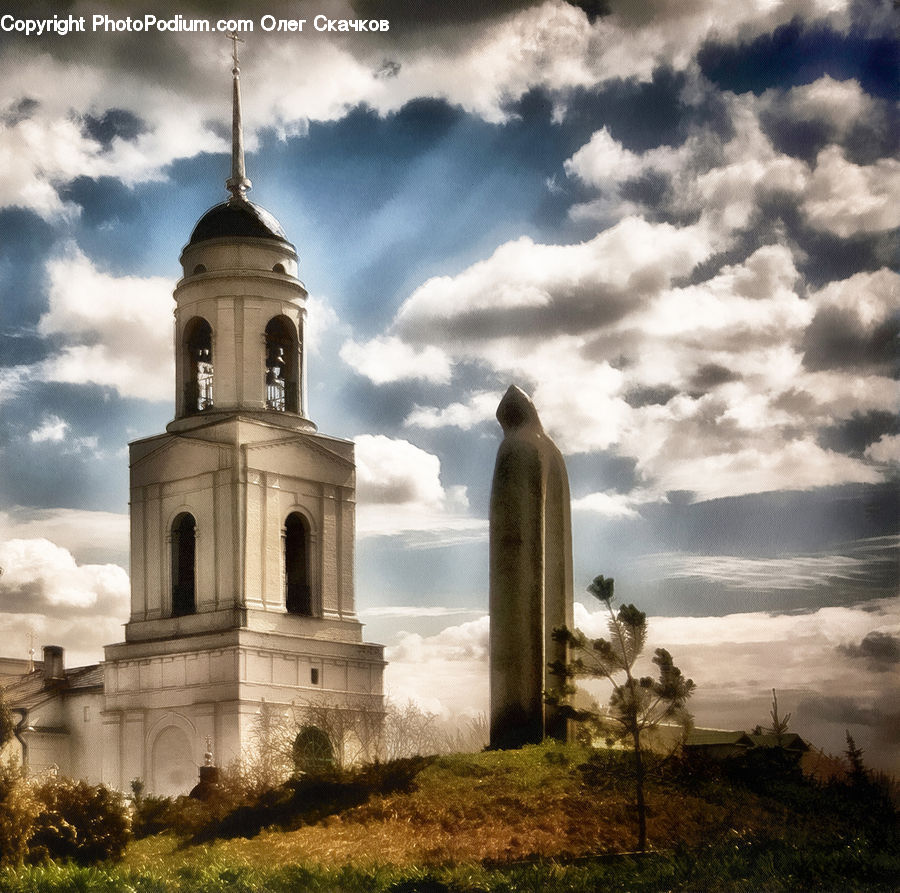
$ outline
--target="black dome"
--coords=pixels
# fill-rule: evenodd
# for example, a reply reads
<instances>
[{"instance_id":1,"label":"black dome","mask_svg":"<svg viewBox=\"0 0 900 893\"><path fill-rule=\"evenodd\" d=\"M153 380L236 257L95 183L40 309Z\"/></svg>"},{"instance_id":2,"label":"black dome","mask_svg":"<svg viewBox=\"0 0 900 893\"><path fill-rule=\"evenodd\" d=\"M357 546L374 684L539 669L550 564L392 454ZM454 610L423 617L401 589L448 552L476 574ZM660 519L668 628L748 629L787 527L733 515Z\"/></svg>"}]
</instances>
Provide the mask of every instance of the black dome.
<instances>
[{"instance_id":1,"label":"black dome","mask_svg":"<svg viewBox=\"0 0 900 893\"><path fill-rule=\"evenodd\" d=\"M244 199L233 198L208 210L200 219L194 229L188 244L193 245L203 241L225 237L252 237L287 241L287 237L278 221L264 209Z\"/></svg>"}]
</instances>

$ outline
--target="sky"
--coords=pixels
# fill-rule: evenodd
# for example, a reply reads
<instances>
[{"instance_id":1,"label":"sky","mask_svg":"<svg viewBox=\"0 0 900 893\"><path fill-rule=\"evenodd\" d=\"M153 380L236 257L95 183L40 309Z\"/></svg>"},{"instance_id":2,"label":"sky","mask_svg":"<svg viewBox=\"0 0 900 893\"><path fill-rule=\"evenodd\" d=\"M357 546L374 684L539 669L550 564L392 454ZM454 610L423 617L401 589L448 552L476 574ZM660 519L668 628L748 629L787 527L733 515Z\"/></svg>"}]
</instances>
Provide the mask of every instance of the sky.
<instances>
[{"instance_id":1,"label":"sky","mask_svg":"<svg viewBox=\"0 0 900 893\"><path fill-rule=\"evenodd\" d=\"M745 729L767 721L773 687L794 731L837 754L849 729L873 766L900 768L898 556L898 225L900 221L900 56L893 3L841 0L607 0L475 3L384 0L222 4L186 1L154 7L159 19L244 19L241 70L250 198L275 215L298 250L308 303L310 415L322 432L355 440L358 472L356 595L366 638L386 645L388 695L449 717L487 710L488 499L500 430L494 410L510 383L525 389L566 460L571 484L577 625L596 636L604 631L602 607L584 590L596 574L615 578L617 598L649 613L652 648L665 646L698 687L691 704L698 726ZM128 441L161 432L173 415L172 295L181 250L202 212L223 200L230 167L230 43L221 32L94 30L94 15L142 17L149 7L98 3L34 4L0 21L0 627L3 656L26 656L30 641L65 645L69 665L100 660L103 645L121 640L128 613ZM387 31L316 30L316 22L388 21ZM27 35L23 20L55 18L57 29ZM69 15L85 17L85 33L58 33ZM277 20L306 20L302 31L265 31Z\"/></svg>"}]
</instances>

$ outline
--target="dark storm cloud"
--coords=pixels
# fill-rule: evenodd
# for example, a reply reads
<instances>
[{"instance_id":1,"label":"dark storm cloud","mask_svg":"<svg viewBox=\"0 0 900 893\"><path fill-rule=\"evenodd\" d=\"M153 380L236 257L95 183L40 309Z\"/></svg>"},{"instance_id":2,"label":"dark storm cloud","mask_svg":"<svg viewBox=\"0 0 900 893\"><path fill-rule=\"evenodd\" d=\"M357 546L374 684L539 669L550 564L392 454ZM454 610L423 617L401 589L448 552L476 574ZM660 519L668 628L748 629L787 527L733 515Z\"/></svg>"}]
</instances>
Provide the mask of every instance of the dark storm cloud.
<instances>
[{"instance_id":1,"label":"dark storm cloud","mask_svg":"<svg viewBox=\"0 0 900 893\"><path fill-rule=\"evenodd\" d=\"M857 79L868 94L890 99L900 95L900 45L894 35L870 36L856 29L842 35L826 25L794 21L748 43L733 45L709 41L698 51L697 60L704 75L720 88L739 93L751 91L758 95L773 87L783 88L811 83L826 74L837 80Z\"/></svg>"},{"instance_id":2,"label":"dark storm cloud","mask_svg":"<svg viewBox=\"0 0 900 893\"><path fill-rule=\"evenodd\" d=\"M21 122L30 118L33 113L41 105L38 101L29 97L26 97L14 102L4 109L0 114L0 124L9 127L13 127Z\"/></svg>"},{"instance_id":3,"label":"dark storm cloud","mask_svg":"<svg viewBox=\"0 0 900 893\"><path fill-rule=\"evenodd\" d=\"M818 440L823 447L840 452L861 456L866 448L884 436L900 433L900 422L896 414L883 411L875 411L864 414L854 411L852 417L820 432Z\"/></svg>"},{"instance_id":4,"label":"dark storm cloud","mask_svg":"<svg viewBox=\"0 0 900 893\"><path fill-rule=\"evenodd\" d=\"M900 637L891 634L878 631L874 631L867 634L859 644L853 644L839 646L839 651L849 657L866 661L869 668L878 672L892 671L900 662Z\"/></svg>"},{"instance_id":5,"label":"dark storm cloud","mask_svg":"<svg viewBox=\"0 0 900 893\"><path fill-rule=\"evenodd\" d=\"M489 4L478 0L451 0L447 2L436 3L431 0L353 0L352 6L356 14L362 18L390 19L392 29L415 29L426 26L472 23L497 18L538 5L543 0L495 0Z\"/></svg>"},{"instance_id":6,"label":"dark storm cloud","mask_svg":"<svg viewBox=\"0 0 900 893\"><path fill-rule=\"evenodd\" d=\"M703 365L694 372L689 381L689 386L694 394L701 395L721 384L740 380L741 376L733 371L718 364L711 363Z\"/></svg>"},{"instance_id":7,"label":"dark storm cloud","mask_svg":"<svg viewBox=\"0 0 900 893\"><path fill-rule=\"evenodd\" d=\"M813 167L819 152L828 145L835 143L841 146L848 161L858 165L872 164L880 158L893 157L900 142L900 112L894 104L884 100L872 99L864 119L856 122L843 133L834 120L826 115L817 117L806 112L787 91L778 91L770 99L770 105L760 111L760 121L764 131L778 151L803 160Z\"/></svg>"},{"instance_id":8,"label":"dark storm cloud","mask_svg":"<svg viewBox=\"0 0 900 893\"><path fill-rule=\"evenodd\" d=\"M873 272L884 267L896 268L900 263L900 243L892 231L854 234L845 238L810 227L798 207L796 196L785 193L772 192L761 197L747 226L733 234L731 245L724 251L716 254L698 264L689 276L674 284L699 284L712 277L725 265L739 264L759 248L774 243L792 245L793 260L802 277L799 294L803 295L803 284L816 290L832 281L846 279L859 272Z\"/></svg>"},{"instance_id":9,"label":"dark storm cloud","mask_svg":"<svg viewBox=\"0 0 900 893\"><path fill-rule=\"evenodd\" d=\"M604 124L613 137L626 148L635 152L642 152L663 145L676 146L682 144L690 133L703 127L723 141L732 137L733 129L727 107L720 94L712 90L686 92L689 82L687 74L662 66L654 70L651 80L643 82L637 78L607 80L601 87L591 89L577 88L557 98L565 107L565 125L569 128L578 127L580 121L589 121L587 136Z\"/></svg>"},{"instance_id":10,"label":"dark storm cloud","mask_svg":"<svg viewBox=\"0 0 900 893\"><path fill-rule=\"evenodd\" d=\"M654 210L664 208L672 203L672 180L670 175L656 171L650 171L637 178L627 180L619 187L619 194L623 200L638 203L645 206L650 213L647 218L657 221L673 222L671 215L653 214ZM690 221L681 219L682 226ZM695 216L699 218L699 210Z\"/></svg>"},{"instance_id":11,"label":"dark storm cloud","mask_svg":"<svg viewBox=\"0 0 900 893\"><path fill-rule=\"evenodd\" d=\"M900 332L900 316L896 315L871 328L863 325L856 313L834 307L823 307L817 313L804 333L802 345L804 367L813 370L840 368L852 368L888 371L898 363L898 336Z\"/></svg>"},{"instance_id":12,"label":"dark storm cloud","mask_svg":"<svg viewBox=\"0 0 900 893\"><path fill-rule=\"evenodd\" d=\"M871 726L880 726L891 719L890 715L885 713L877 706L862 703L854 698L843 696L829 696L821 695L805 698L799 702L795 711L795 716L797 723L807 717L841 724Z\"/></svg>"},{"instance_id":13,"label":"dark storm cloud","mask_svg":"<svg viewBox=\"0 0 900 893\"><path fill-rule=\"evenodd\" d=\"M633 389L626 394L624 398L628 404L634 408L638 408L650 405L664 405L679 393L678 388L662 386L660 387L638 387Z\"/></svg>"},{"instance_id":14,"label":"dark storm cloud","mask_svg":"<svg viewBox=\"0 0 900 893\"><path fill-rule=\"evenodd\" d=\"M133 141L141 134L147 131L147 125L135 114L127 110L113 108L105 111L102 116L86 115L83 122L86 134L101 144L105 150L110 149L114 140L118 138L125 141Z\"/></svg>"},{"instance_id":15,"label":"dark storm cloud","mask_svg":"<svg viewBox=\"0 0 900 893\"><path fill-rule=\"evenodd\" d=\"M647 288L636 283L633 291L620 291L595 283L586 283L576 286L560 286L550 295L547 305L536 307L516 307L512 314L509 308L478 308L465 313L458 312L444 322L439 333L434 333L434 319L423 318L401 323L397 328L405 339L435 343L446 343L461 339L467 342L488 341L509 336L527 337L542 334L576 334L583 331L611 325L648 300L656 291L651 282Z\"/></svg>"}]
</instances>

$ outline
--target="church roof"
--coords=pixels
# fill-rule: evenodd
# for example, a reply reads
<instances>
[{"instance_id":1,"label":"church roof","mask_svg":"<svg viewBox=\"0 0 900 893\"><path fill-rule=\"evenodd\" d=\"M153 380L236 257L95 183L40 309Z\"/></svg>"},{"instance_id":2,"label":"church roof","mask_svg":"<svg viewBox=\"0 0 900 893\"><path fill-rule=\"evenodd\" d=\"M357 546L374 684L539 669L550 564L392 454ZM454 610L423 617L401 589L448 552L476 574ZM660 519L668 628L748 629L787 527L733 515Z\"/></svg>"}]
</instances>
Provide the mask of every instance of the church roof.
<instances>
[{"instance_id":1,"label":"church roof","mask_svg":"<svg viewBox=\"0 0 900 893\"><path fill-rule=\"evenodd\" d=\"M242 197L234 198L217 205L207 211L196 224L188 244L193 245L207 240L225 237L247 237L271 239L287 242L287 238L279 222L266 210Z\"/></svg>"},{"instance_id":2,"label":"church roof","mask_svg":"<svg viewBox=\"0 0 900 893\"><path fill-rule=\"evenodd\" d=\"M97 689L103 687L103 666L98 664L64 670L65 674L64 679L54 680L44 678L43 664L37 663L35 670L7 681L1 686L6 703L13 709L30 709L58 693Z\"/></svg>"}]
</instances>

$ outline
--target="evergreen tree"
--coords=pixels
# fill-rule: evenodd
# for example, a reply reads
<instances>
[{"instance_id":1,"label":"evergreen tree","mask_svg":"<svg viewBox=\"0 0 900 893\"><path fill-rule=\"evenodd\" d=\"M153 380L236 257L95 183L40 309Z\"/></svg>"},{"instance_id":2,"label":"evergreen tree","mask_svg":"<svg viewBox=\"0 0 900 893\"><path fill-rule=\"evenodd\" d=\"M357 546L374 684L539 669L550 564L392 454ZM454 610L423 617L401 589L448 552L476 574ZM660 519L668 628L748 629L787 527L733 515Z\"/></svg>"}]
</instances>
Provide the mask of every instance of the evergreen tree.
<instances>
[{"instance_id":1,"label":"evergreen tree","mask_svg":"<svg viewBox=\"0 0 900 893\"><path fill-rule=\"evenodd\" d=\"M570 661L564 664L557 662L551 665L552 672L564 681L561 691L548 694L548 700L559 705L570 718L577 720L591 720L604 726L610 738L627 741L633 749L636 806L638 821L638 850L644 851L647 845L645 784L647 773L644 735L664 720L679 724L686 729L690 726L690 715L684 707L695 687L693 681L684 678L666 649L656 649L653 662L658 668L658 678L635 676L634 666L644 647L647 635L647 615L632 604L621 605L616 613L613 608L614 581L598 575L587 589L607 607L609 638L589 639L582 631L563 628L554 631L554 638L569 645ZM575 691L571 681L579 677L604 678L613 686L608 713L601 716L597 711L576 709L566 702Z\"/></svg>"},{"instance_id":2,"label":"evergreen tree","mask_svg":"<svg viewBox=\"0 0 900 893\"><path fill-rule=\"evenodd\" d=\"M761 732L777 736L778 744L782 746L784 737L788 730L792 714L788 713L782 717L779 716L778 705L776 690L772 688L772 706L770 713L772 722L770 726L763 728Z\"/></svg>"}]
</instances>

